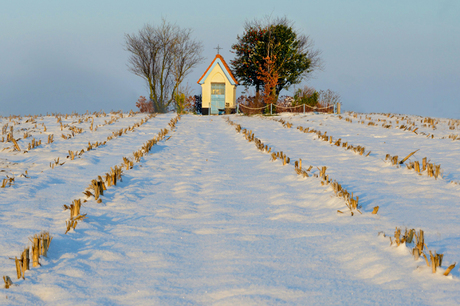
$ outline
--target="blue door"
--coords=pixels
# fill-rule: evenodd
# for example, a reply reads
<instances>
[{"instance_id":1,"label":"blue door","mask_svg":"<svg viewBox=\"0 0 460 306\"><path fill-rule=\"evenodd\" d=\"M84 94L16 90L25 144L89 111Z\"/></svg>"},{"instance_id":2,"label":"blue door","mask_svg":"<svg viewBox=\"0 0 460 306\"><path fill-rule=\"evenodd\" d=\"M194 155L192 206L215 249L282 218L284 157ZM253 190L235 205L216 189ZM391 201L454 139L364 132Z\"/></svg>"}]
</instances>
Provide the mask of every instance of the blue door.
<instances>
[{"instance_id":1,"label":"blue door","mask_svg":"<svg viewBox=\"0 0 460 306\"><path fill-rule=\"evenodd\" d=\"M225 107L225 83L211 83L211 114L219 114L219 110L223 110Z\"/></svg>"}]
</instances>

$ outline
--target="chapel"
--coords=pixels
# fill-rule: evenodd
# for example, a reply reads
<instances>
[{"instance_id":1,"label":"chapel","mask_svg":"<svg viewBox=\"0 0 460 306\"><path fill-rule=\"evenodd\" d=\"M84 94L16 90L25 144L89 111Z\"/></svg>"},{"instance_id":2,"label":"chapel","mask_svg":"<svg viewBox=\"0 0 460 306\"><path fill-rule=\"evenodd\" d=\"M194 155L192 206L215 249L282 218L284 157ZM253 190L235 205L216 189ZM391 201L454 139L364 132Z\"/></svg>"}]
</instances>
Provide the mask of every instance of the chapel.
<instances>
[{"instance_id":1,"label":"chapel","mask_svg":"<svg viewBox=\"0 0 460 306\"><path fill-rule=\"evenodd\" d=\"M201 85L202 91L202 115L217 114L222 114L226 112L234 112L236 105L236 88L238 83L225 61L223 57L218 53L207 69L198 81L197 83Z\"/></svg>"}]
</instances>

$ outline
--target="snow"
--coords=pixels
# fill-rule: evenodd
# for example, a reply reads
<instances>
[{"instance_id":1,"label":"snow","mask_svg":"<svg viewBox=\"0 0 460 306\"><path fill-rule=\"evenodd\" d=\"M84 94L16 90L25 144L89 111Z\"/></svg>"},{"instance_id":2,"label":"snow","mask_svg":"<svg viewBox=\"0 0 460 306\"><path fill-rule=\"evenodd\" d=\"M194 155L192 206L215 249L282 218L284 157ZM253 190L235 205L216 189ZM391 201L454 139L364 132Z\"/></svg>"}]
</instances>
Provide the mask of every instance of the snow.
<instances>
[{"instance_id":1,"label":"snow","mask_svg":"<svg viewBox=\"0 0 460 306\"><path fill-rule=\"evenodd\" d=\"M459 268L454 268L448 277L441 275L447 267L460 259L459 228L460 163L458 157L460 141L445 138L458 132L458 126L449 130L448 119L437 119L436 129L424 127L420 117L409 116L398 123L382 114L345 114L341 119L335 115L299 114L268 117L183 115L172 131L168 124L175 114L157 115L138 127L88 152L88 142L103 142L114 132L130 127L149 116L143 114L111 114L96 116L89 114L62 118L63 123L82 128L83 132L65 141L59 134L71 134L67 127L62 131L54 116L38 116L37 124L25 123L30 117L15 119L14 138L22 137L26 129L37 139L42 139L42 145L26 153L14 151L11 142L0 142L0 178L15 176L13 185L0 189L0 274L11 276L14 285L8 289L0 289L0 304L99 305L267 305L346 304L455 305L460 303ZM170 130L167 137L155 145L132 169L123 171L122 181L104 191L101 204L83 194L91 182L128 158L164 128ZM423 229L428 249L444 254L443 264L434 275L422 258L414 262L410 246L390 246L390 240L378 232L392 237L395 227ZM47 257L40 258L42 266L26 272L26 280L17 280L14 262L9 257L19 256L29 237L43 230L49 231L53 237ZM302 178L295 173L293 163L300 158L304 167L313 166L311 174L319 173L317 167L327 166L326 174L359 197L362 213L351 216L344 200L335 196L332 188L313 176ZM410 160L421 160L424 156L442 167L444 177L436 179L386 162L385 154L398 155L401 159L417 149L421 149ZM282 151L292 159L285 167L280 161L271 161L270 154L260 151L225 121L226 117L250 131L274 151ZM298 131L297 126L313 128L350 144L363 146L372 153L367 157L318 139L317 134ZM62 208L76 199L86 200L80 211L88 217L65 235L69 211ZM369 126L366 118L392 120L392 127ZM402 122L412 121L419 128L416 133L399 129ZM67 150L78 151L84 148L85 152L71 161ZM66 163L53 169L49 165L58 157ZM92 133L88 117L95 117L94 125L102 125ZM17 141L23 151L31 138ZM293 123L293 128L285 128L277 119ZM55 135L53 144L45 144L49 133ZM11 124L8 118L0 118L0 125ZM119 120L111 124L103 124L117 115ZM377 215L370 214L375 206L381 207ZM46 133L40 123L47 127Z\"/></svg>"}]
</instances>

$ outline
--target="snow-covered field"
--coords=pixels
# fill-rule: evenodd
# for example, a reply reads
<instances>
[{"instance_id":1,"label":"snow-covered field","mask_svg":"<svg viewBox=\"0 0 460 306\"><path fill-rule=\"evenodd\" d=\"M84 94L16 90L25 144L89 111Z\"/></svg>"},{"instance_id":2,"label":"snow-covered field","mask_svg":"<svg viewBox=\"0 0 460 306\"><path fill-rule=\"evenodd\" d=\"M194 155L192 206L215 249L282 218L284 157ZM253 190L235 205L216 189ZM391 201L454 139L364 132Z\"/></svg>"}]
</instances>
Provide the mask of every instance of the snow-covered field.
<instances>
[{"instance_id":1,"label":"snow-covered field","mask_svg":"<svg viewBox=\"0 0 460 306\"><path fill-rule=\"evenodd\" d=\"M0 304L29 305L320 305L380 304L385 305L460 305L460 273L458 265L446 276L442 275L450 265L460 261L460 160L459 121L411 116L349 113L344 115L291 114L269 117L183 115L174 128L169 124L176 114L155 115L111 113L61 116L62 126L55 116L0 118L4 141L0 143L0 184L6 179L4 188L0 189L0 274L9 276L14 284L8 289L0 289ZM30 243L28 238L44 230L49 231L53 238L47 257L40 257L41 266L25 272L25 280L17 279L14 259ZM426 246L423 251L430 261L429 251L444 255L441 266L434 275L422 255L416 262L412 254L414 243L389 244L396 228L424 230ZM84 195L92 180L105 176L114 166L123 164L123 156L135 162L132 169L123 168L122 181L104 191L101 203ZM336 181L359 201L358 208L351 211L342 197L337 197L332 187L317 175L324 165L330 181ZM88 216L66 234L66 223L70 218L69 210L62 209L76 199L82 199L81 213ZM430 164L440 165L440 177L430 177L425 169L419 174L404 165L425 158ZM166 128L169 133L136 163L132 154ZM238 124L259 139L271 152L262 151L235 129ZM419 150L401 165L393 165L385 155L399 156L399 161L415 150ZM365 147L363 156L334 143L339 139L343 144ZM284 167L280 159L273 160L271 153L281 151L291 159ZM313 166L306 177L297 174L294 165L300 158L304 171ZM11 126L21 152L15 151L13 142L5 142ZM319 139L318 133L303 133L307 128L332 137L332 142ZM27 150L32 139L41 140L41 146ZM77 152L73 161L68 151ZM52 133L55 142L46 143ZM378 214L371 214L378 205Z\"/></svg>"}]
</instances>

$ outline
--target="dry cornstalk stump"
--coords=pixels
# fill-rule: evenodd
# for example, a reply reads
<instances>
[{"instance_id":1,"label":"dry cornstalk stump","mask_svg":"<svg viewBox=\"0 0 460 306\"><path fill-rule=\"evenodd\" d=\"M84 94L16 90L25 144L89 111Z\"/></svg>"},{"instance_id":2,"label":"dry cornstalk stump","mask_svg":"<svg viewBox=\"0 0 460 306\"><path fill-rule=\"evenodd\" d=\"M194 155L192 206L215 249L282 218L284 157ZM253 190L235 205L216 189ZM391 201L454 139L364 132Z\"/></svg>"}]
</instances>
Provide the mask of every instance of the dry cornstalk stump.
<instances>
[{"instance_id":1,"label":"dry cornstalk stump","mask_svg":"<svg viewBox=\"0 0 460 306\"><path fill-rule=\"evenodd\" d=\"M413 245L412 252L413 257L417 261L421 257L423 257L427 266L432 268L432 273L436 273L438 267L442 267L443 254L437 254L435 251L427 250L428 248L425 242L424 231L420 229L418 233L415 229L405 229L404 234L401 228L395 227L394 237L389 236L390 242L390 246L394 244L397 246L404 244L407 248L408 244ZM455 267L456 263L449 266L442 275L448 276L452 269ZM429 260L427 254L427 253L429 253ZM386 237L384 233L382 234Z\"/></svg>"},{"instance_id":2,"label":"dry cornstalk stump","mask_svg":"<svg viewBox=\"0 0 460 306\"><path fill-rule=\"evenodd\" d=\"M79 220L83 220L85 219L87 214L81 215L80 212L81 204L81 200L76 198L70 206L64 205L64 210L69 209L70 211L70 217L69 221L66 221L66 230L65 234L67 234L70 230L72 228L75 230Z\"/></svg>"},{"instance_id":3,"label":"dry cornstalk stump","mask_svg":"<svg viewBox=\"0 0 460 306\"><path fill-rule=\"evenodd\" d=\"M3 278L5 285L5 289L9 289L9 288L13 283L10 277L8 276L3 276Z\"/></svg>"},{"instance_id":4,"label":"dry cornstalk stump","mask_svg":"<svg viewBox=\"0 0 460 306\"><path fill-rule=\"evenodd\" d=\"M39 260L40 256L47 256L47 254L52 238L48 232L45 231L28 238L32 244L31 251L32 249L32 267L36 267L40 266ZM20 259L16 256L10 259L14 260L18 279L22 278L25 279L25 274L27 270L30 270L30 251L29 247L26 247L21 254ZM11 279L4 275L5 287L8 288L12 284Z\"/></svg>"},{"instance_id":5,"label":"dry cornstalk stump","mask_svg":"<svg viewBox=\"0 0 460 306\"><path fill-rule=\"evenodd\" d=\"M15 178L13 177L9 177L7 174L7 178L3 179L2 182L1 186L0 186L1 188L5 188L8 185L10 187L14 184Z\"/></svg>"},{"instance_id":6,"label":"dry cornstalk stump","mask_svg":"<svg viewBox=\"0 0 460 306\"><path fill-rule=\"evenodd\" d=\"M51 236L50 236L49 232L44 231L29 238L29 239L32 243L32 267L36 267L40 265L39 260L40 256L45 256L46 258L48 250L53 237Z\"/></svg>"}]
</instances>

